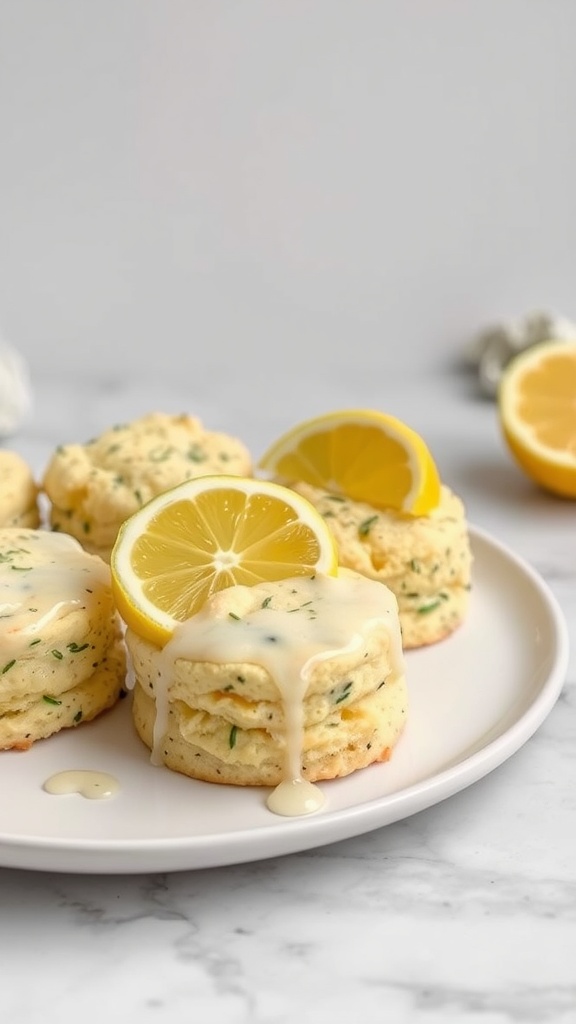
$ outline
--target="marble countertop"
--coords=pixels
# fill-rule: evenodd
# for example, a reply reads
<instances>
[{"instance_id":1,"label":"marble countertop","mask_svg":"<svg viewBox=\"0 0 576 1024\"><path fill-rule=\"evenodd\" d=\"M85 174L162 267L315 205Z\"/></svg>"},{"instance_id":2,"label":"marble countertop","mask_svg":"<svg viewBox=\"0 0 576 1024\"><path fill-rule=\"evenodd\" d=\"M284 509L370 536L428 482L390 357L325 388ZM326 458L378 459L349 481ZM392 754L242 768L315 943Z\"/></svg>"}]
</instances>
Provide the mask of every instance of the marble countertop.
<instances>
[{"instance_id":1,"label":"marble countertop","mask_svg":"<svg viewBox=\"0 0 576 1024\"><path fill-rule=\"evenodd\" d=\"M263 398L259 380L239 389L232 373L219 375L217 388L208 389L199 381L46 378L34 381L33 411L19 431L5 443L27 456L39 474L53 447L63 441L84 440L111 424L154 409L197 413L209 427L241 434L257 456L278 432L305 416L342 406L374 405L399 415L426 436L445 480L464 498L470 520L513 550L540 574L564 612L571 645L567 677L559 700L533 736L514 755L480 781L435 806L363 835L298 853L224 867L164 873L103 875L0 869L0 952L3 1020L16 1024L52 1019L68 1024L97 1006L100 1015L129 1022L205 1019L240 1024L273 1024L384 1019L397 1024L573 1024L576 1020L576 874L574 852L576 736L576 506L536 490L512 463L500 436L493 402L478 396L472 376L446 365L435 371L385 380L361 366L333 381L319 376L306 383L283 376L282 394Z\"/></svg>"}]
</instances>

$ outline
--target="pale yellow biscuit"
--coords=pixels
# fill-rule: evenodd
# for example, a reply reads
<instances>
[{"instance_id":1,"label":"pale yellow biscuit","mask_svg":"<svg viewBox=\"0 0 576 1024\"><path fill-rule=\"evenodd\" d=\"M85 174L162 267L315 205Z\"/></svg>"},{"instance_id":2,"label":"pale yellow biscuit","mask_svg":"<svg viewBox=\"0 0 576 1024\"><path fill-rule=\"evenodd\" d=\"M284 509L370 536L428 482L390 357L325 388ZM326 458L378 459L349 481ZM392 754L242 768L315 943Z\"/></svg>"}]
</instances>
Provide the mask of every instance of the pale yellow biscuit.
<instances>
[{"instance_id":1,"label":"pale yellow biscuit","mask_svg":"<svg viewBox=\"0 0 576 1024\"><path fill-rule=\"evenodd\" d=\"M0 449L0 527L8 526L29 527L33 528L39 526L40 518L38 502L38 493L39 489L30 466L18 453L5 449Z\"/></svg>"},{"instance_id":2,"label":"pale yellow biscuit","mask_svg":"<svg viewBox=\"0 0 576 1024\"><path fill-rule=\"evenodd\" d=\"M251 455L240 440L230 435L205 429L199 419L191 416L153 413L113 428L85 444L68 444L60 447L53 453L43 476L42 487L50 502L49 518L53 529L74 535L86 549L108 560L120 526L131 515L150 499L188 479L205 475L223 473L242 476L252 475Z\"/></svg>"},{"instance_id":3,"label":"pale yellow biscuit","mask_svg":"<svg viewBox=\"0 0 576 1024\"><path fill-rule=\"evenodd\" d=\"M109 568L101 559L87 553L72 537L41 530L2 528L0 535L0 749L27 749L37 740L90 720L114 705L122 694L126 676L126 658L122 625L113 603Z\"/></svg>"},{"instance_id":4,"label":"pale yellow biscuit","mask_svg":"<svg viewBox=\"0 0 576 1024\"><path fill-rule=\"evenodd\" d=\"M124 650L119 636L117 645L109 651L101 666L93 672L90 678L66 690L57 698L47 695L42 695L20 710L0 715L0 750L12 749L24 751L30 748L35 741L45 739L66 728L72 728L92 720L114 706L124 693L121 681L124 677Z\"/></svg>"},{"instance_id":5,"label":"pale yellow biscuit","mask_svg":"<svg viewBox=\"0 0 576 1024\"><path fill-rule=\"evenodd\" d=\"M298 765L302 777L312 782L339 777L390 757L405 725L408 701L397 608L394 596L382 587L350 573L339 578L300 579L230 589L210 600L204 610L184 625L163 651L127 630L126 639L135 677L133 715L137 732L159 762L180 773L207 781L244 786L275 785L286 778L287 764L294 763L294 720L298 721Z\"/></svg>"},{"instance_id":6,"label":"pale yellow biscuit","mask_svg":"<svg viewBox=\"0 0 576 1024\"><path fill-rule=\"evenodd\" d=\"M383 582L397 597L404 649L410 649L434 643L448 636L462 623L468 610L471 585L472 555L467 522L463 502L449 487L442 486L440 505L425 516L412 517L390 510L378 510L366 504L351 501L304 483L293 483L292 487L310 501L323 516L337 543L339 563L372 579Z\"/></svg>"}]
</instances>

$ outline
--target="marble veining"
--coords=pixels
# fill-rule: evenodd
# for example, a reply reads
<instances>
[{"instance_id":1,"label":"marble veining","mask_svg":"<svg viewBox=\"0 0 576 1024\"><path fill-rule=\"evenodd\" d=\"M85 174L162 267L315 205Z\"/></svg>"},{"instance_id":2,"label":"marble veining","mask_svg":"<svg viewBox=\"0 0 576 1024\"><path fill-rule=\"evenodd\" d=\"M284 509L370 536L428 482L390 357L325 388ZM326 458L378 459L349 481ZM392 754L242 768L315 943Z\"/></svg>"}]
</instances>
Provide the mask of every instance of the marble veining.
<instances>
[{"instance_id":1,"label":"marble veining","mask_svg":"<svg viewBox=\"0 0 576 1024\"><path fill-rule=\"evenodd\" d=\"M11 1024L34 1024L41 1021L77 1022L95 1007L100 1018L136 1024L206 1020L239 1024L319 1024L370 1019L398 1024L576 1024L576 859L574 855L576 736L576 505L538 493L512 464L497 433L493 404L472 398L464 377L441 370L430 378L399 378L389 389L395 412L426 435L444 477L465 498L470 520L519 552L549 585L566 617L572 650L564 690L544 723L516 754L480 782L432 808L381 829L326 847L252 863L169 874L140 874L92 876L0 869L0 931L1 1017ZM192 385L161 386L150 380L36 380L32 414L22 429L6 443L28 457L40 474L54 443L87 438L111 424L153 409L194 412L212 427L241 433L258 454L274 434L296 418L345 404L384 405L370 374L344 382L316 381L315 392L286 391L269 410L257 402L257 386L240 396L231 377L208 396Z\"/></svg>"}]
</instances>

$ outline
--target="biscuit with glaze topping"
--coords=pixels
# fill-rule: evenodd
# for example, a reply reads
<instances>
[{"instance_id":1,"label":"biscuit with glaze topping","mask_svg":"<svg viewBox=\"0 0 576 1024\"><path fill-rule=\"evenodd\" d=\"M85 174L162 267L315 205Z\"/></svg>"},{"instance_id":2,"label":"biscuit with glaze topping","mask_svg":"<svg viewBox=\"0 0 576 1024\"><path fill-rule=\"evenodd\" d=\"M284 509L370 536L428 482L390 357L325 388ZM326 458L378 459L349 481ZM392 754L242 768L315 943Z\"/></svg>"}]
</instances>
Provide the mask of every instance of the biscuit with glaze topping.
<instances>
[{"instance_id":1,"label":"biscuit with glaze topping","mask_svg":"<svg viewBox=\"0 0 576 1024\"><path fill-rule=\"evenodd\" d=\"M406 719L408 701L396 600L389 590L345 571L339 578L293 579L247 587L232 587L211 598L202 611L182 625L163 651L127 630L126 641L134 672L133 716L138 735L153 752L153 760L192 778L241 786L276 785L286 778L287 766L310 782L340 777L390 757L402 733ZM298 760L294 768L294 741Z\"/></svg>"},{"instance_id":2,"label":"biscuit with glaze topping","mask_svg":"<svg viewBox=\"0 0 576 1024\"><path fill-rule=\"evenodd\" d=\"M4 528L0 530L0 749L28 749L35 741L92 719L114 705L122 695L126 674L126 658L122 625L113 603L109 568L101 559L86 552L72 537L43 530Z\"/></svg>"}]
</instances>

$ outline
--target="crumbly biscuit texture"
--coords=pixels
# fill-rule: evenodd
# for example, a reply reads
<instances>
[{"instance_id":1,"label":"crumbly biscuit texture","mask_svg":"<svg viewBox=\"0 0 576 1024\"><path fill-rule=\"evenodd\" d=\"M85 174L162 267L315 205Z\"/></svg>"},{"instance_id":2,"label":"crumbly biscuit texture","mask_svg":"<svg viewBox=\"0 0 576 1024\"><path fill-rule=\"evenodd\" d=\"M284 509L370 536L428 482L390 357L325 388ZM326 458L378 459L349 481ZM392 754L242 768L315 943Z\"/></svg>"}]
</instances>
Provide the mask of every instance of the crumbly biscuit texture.
<instances>
[{"instance_id":1,"label":"crumbly biscuit texture","mask_svg":"<svg viewBox=\"0 0 576 1024\"><path fill-rule=\"evenodd\" d=\"M125 692L121 686L124 676L125 656L122 640L119 636L117 643L108 651L99 668L86 680L66 690L56 699L50 694L42 694L16 711L0 715L0 749L28 750L39 739L46 739L65 728L72 728L92 720L114 706Z\"/></svg>"},{"instance_id":2,"label":"crumbly biscuit texture","mask_svg":"<svg viewBox=\"0 0 576 1024\"><path fill-rule=\"evenodd\" d=\"M0 749L27 749L38 739L45 738L62 729L88 721L114 705L122 694L126 676L126 658L122 624L114 606L110 584L109 568L101 559L87 553L72 537L39 530L0 528L0 727Z\"/></svg>"},{"instance_id":3,"label":"crumbly biscuit texture","mask_svg":"<svg viewBox=\"0 0 576 1024\"><path fill-rule=\"evenodd\" d=\"M52 528L76 536L85 549L108 559L121 524L151 498L191 478L211 474L252 475L252 457L242 441L225 433L206 430L198 418L187 415L151 414L113 428L87 443L62 445L53 453L43 476L42 487L50 502L50 520Z\"/></svg>"},{"instance_id":4,"label":"crumbly biscuit texture","mask_svg":"<svg viewBox=\"0 0 576 1024\"><path fill-rule=\"evenodd\" d=\"M446 486L442 487L440 504L429 515L413 517L390 510L380 510L366 504L351 501L304 483L292 483L292 487L310 501L324 517L337 543L339 563L371 579L380 581L390 588L397 597L404 648L411 649L434 643L450 635L464 620L468 609L471 586L472 554L464 505L459 496Z\"/></svg>"},{"instance_id":5,"label":"crumbly biscuit texture","mask_svg":"<svg viewBox=\"0 0 576 1024\"><path fill-rule=\"evenodd\" d=\"M222 591L207 608L182 628L162 651L128 630L126 636L135 678L133 717L138 734L159 760L173 770L197 779L243 786L276 785L286 777L287 766L294 765L295 741L300 774L311 782L339 777L390 757L405 725L408 702L396 601L391 593L369 581L344 572L341 578L300 579Z\"/></svg>"},{"instance_id":6,"label":"crumbly biscuit texture","mask_svg":"<svg viewBox=\"0 0 576 1024\"><path fill-rule=\"evenodd\" d=\"M40 522L38 499L39 488L36 482L30 466L18 453L7 449L0 449L0 527L37 527Z\"/></svg>"}]
</instances>

